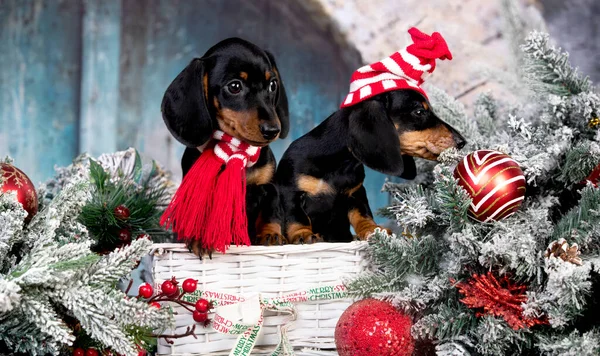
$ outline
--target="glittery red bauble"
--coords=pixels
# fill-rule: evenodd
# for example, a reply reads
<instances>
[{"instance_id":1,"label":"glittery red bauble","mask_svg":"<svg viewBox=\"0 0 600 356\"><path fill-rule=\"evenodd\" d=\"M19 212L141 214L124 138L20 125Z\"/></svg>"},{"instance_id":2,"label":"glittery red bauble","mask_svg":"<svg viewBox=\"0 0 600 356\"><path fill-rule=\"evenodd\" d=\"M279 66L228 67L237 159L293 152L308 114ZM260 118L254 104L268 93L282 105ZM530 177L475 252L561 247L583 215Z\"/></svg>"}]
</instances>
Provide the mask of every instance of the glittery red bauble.
<instances>
[{"instance_id":1,"label":"glittery red bauble","mask_svg":"<svg viewBox=\"0 0 600 356\"><path fill-rule=\"evenodd\" d=\"M526 183L525 177L518 163L509 156L500 152L488 150L479 150L468 155L455 167L454 177L458 179L458 184L466 190L472 200L469 210L470 216L481 222L487 222L493 220L500 220L513 214L521 205L525 197Z\"/></svg>"},{"instance_id":2,"label":"glittery red bauble","mask_svg":"<svg viewBox=\"0 0 600 356\"><path fill-rule=\"evenodd\" d=\"M589 181L594 187L598 187L598 186L600 182L600 165L598 165L590 174L588 177L586 177L585 181Z\"/></svg>"},{"instance_id":3,"label":"glittery red bauble","mask_svg":"<svg viewBox=\"0 0 600 356\"><path fill-rule=\"evenodd\" d=\"M335 342L338 354L342 356L398 356L411 355L415 346L411 334L412 319L396 309L389 303L374 299L366 299L357 302L348 307L341 316L336 326L335 335Z\"/></svg>"},{"instance_id":4,"label":"glittery red bauble","mask_svg":"<svg viewBox=\"0 0 600 356\"><path fill-rule=\"evenodd\" d=\"M22 205L28 214L25 221L29 221L38 211L38 201L36 189L31 181L21 170L10 164L0 163L0 192L8 192L15 191L17 194L17 199Z\"/></svg>"}]
</instances>

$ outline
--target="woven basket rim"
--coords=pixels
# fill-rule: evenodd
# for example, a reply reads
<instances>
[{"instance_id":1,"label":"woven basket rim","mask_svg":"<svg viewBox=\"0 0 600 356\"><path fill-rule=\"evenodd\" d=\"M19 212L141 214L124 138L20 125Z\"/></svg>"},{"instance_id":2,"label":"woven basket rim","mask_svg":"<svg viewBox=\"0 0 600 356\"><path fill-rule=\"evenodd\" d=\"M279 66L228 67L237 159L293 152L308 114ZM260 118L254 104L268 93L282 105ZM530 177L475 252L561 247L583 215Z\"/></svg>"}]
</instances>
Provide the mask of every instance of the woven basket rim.
<instances>
[{"instance_id":1,"label":"woven basket rim","mask_svg":"<svg viewBox=\"0 0 600 356\"><path fill-rule=\"evenodd\" d=\"M319 243L300 245L265 246L231 246L225 254L263 254L267 255L274 254L301 254L322 251L356 250L358 251L366 248L368 242L364 241L351 241L353 242ZM191 253L184 243L156 243L152 245L152 249L156 250L160 249L177 252ZM216 254L221 255L221 253L216 253L212 255L214 259Z\"/></svg>"}]
</instances>

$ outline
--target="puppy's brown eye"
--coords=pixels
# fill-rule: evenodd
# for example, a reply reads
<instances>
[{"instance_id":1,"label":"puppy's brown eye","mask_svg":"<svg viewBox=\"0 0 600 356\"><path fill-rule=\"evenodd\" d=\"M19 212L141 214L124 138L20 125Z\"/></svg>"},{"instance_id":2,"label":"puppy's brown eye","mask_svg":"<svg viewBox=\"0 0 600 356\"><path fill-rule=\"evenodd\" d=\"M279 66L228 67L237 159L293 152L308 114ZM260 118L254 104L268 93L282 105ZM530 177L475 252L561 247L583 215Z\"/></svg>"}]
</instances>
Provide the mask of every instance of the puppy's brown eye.
<instances>
[{"instance_id":1,"label":"puppy's brown eye","mask_svg":"<svg viewBox=\"0 0 600 356\"><path fill-rule=\"evenodd\" d=\"M424 109L417 109L413 111L413 114L416 116L421 117L425 116L426 112Z\"/></svg>"},{"instance_id":2,"label":"puppy's brown eye","mask_svg":"<svg viewBox=\"0 0 600 356\"><path fill-rule=\"evenodd\" d=\"M235 95L240 93L242 89L242 82L238 80L233 80L227 84L227 89L230 93Z\"/></svg>"},{"instance_id":3,"label":"puppy's brown eye","mask_svg":"<svg viewBox=\"0 0 600 356\"><path fill-rule=\"evenodd\" d=\"M277 90L278 84L277 86L277 82L276 80L272 80L269 84L269 92L274 92Z\"/></svg>"}]
</instances>

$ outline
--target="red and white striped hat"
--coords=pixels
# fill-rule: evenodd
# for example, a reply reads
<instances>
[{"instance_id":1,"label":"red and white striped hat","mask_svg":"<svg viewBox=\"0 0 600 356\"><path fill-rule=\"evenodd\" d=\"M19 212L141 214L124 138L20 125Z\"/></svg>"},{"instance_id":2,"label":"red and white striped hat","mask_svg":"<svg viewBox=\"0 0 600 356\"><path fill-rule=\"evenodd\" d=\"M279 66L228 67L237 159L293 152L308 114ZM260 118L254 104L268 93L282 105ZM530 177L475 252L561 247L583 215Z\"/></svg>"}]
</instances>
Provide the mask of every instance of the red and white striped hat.
<instances>
[{"instance_id":1,"label":"red and white striped hat","mask_svg":"<svg viewBox=\"0 0 600 356\"><path fill-rule=\"evenodd\" d=\"M378 62L364 66L355 71L351 78L349 93L340 108L348 107L387 91L403 89L413 89L428 97L420 86L424 81L425 77L434 71L436 64L435 59L453 59L444 38L436 31L430 36L413 27L408 31L414 43Z\"/></svg>"}]
</instances>

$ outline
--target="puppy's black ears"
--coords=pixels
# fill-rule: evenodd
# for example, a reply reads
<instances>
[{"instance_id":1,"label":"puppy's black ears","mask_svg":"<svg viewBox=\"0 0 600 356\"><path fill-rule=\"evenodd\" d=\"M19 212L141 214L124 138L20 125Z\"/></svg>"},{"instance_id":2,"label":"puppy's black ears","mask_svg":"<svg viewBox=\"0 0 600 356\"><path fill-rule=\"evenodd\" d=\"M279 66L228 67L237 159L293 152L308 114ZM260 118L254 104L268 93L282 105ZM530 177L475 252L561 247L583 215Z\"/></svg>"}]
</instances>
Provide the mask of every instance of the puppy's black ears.
<instances>
[{"instance_id":1,"label":"puppy's black ears","mask_svg":"<svg viewBox=\"0 0 600 356\"><path fill-rule=\"evenodd\" d=\"M161 108L163 119L167 127L173 136L180 142L189 147L195 147L200 146L206 142L211 136L213 131L216 126L209 113L207 105L208 95L208 79L205 69L204 59L196 58L176 77L167 89L163 98Z\"/></svg>"},{"instance_id":2,"label":"puppy's black ears","mask_svg":"<svg viewBox=\"0 0 600 356\"><path fill-rule=\"evenodd\" d=\"M281 124L280 138L286 138L289 132L290 126L289 122L289 118L288 101L282 78L279 70L277 67L273 54L268 51L265 51L274 70L278 78L278 85L279 85L276 98L276 112Z\"/></svg>"},{"instance_id":3,"label":"puppy's black ears","mask_svg":"<svg viewBox=\"0 0 600 356\"><path fill-rule=\"evenodd\" d=\"M349 121L349 139L348 146L353 155L360 161L368 167L388 175L401 176L405 170L404 161L401 152L399 137L396 129L387 114L385 104L378 100L371 99L358 104L350 108ZM411 163L409 159L407 163ZM414 167L414 161L412 163Z\"/></svg>"}]
</instances>

